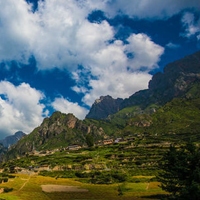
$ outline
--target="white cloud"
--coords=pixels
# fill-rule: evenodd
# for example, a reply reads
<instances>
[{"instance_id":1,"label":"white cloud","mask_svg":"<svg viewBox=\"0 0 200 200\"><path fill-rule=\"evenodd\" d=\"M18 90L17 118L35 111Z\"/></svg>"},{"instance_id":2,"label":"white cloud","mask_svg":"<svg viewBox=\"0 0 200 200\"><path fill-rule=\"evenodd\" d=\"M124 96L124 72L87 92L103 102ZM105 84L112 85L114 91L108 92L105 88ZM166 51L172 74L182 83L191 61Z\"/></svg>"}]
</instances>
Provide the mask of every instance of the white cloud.
<instances>
[{"instance_id":1,"label":"white cloud","mask_svg":"<svg viewBox=\"0 0 200 200\"><path fill-rule=\"evenodd\" d=\"M33 88L31 88L29 84L23 83L19 86L15 86L11 83L6 81L1 81L0 84L0 129L1 137L8 135L14 134L17 131L22 131L26 133L29 133L42 122L43 117L44 113L43 111L44 109L44 105L40 103L40 99L41 100L45 97L44 94L37 90Z\"/></svg>"},{"instance_id":2,"label":"white cloud","mask_svg":"<svg viewBox=\"0 0 200 200\"><path fill-rule=\"evenodd\" d=\"M157 63L160 59L160 57L163 53L164 52L164 48L156 44L145 34L133 34L126 40L130 43L126 46L126 50L128 53L132 53L134 54L134 58L130 60L130 67L131 65L133 69L137 69L141 67L147 67L149 71L150 70L157 67Z\"/></svg>"},{"instance_id":3,"label":"white cloud","mask_svg":"<svg viewBox=\"0 0 200 200\"><path fill-rule=\"evenodd\" d=\"M0 39L1 37L0 44L0 61L5 60L14 60L26 62L30 55L30 47L29 40L33 37L34 37L35 28L34 24L35 18L32 12L30 12L31 8L31 6L27 4L24 0L15 1L11 0L6 0L8 1L0 1Z\"/></svg>"},{"instance_id":4,"label":"white cloud","mask_svg":"<svg viewBox=\"0 0 200 200\"><path fill-rule=\"evenodd\" d=\"M84 119L86 115L88 112L88 110L87 109L82 107L77 104L79 103L75 103L68 101L69 100L63 98L63 97L59 98L56 98L54 102L52 103L52 107L56 110L60 111L67 114L69 113L73 113L74 115L80 119Z\"/></svg>"},{"instance_id":5,"label":"white cloud","mask_svg":"<svg viewBox=\"0 0 200 200\"><path fill-rule=\"evenodd\" d=\"M148 82L151 78L151 75L147 73L130 73L126 71L119 73L113 72L115 71L110 71L108 70L100 79L96 80L91 80L89 85L93 88L87 92L83 99L83 100L86 104L91 106L94 102L94 100L98 98L100 96L110 95L114 98L119 98L117 97L126 98L128 97L140 89L144 89L148 88Z\"/></svg>"},{"instance_id":6,"label":"white cloud","mask_svg":"<svg viewBox=\"0 0 200 200\"><path fill-rule=\"evenodd\" d=\"M170 42L167 44L166 45L167 48L175 49L180 48L180 45L179 44L175 44L171 42Z\"/></svg>"},{"instance_id":7,"label":"white cloud","mask_svg":"<svg viewBox=\"0 0 200 200\"><path fill-rule=\"evenodd\" d=\"M118 14L123 14L127 15L131 17L144 18L154 19L157 18L161 19L163 18L167 18L179 13L181 11L187 8L192 8L200 11L200 7L199 0L107 0L107 4L104 4L104 9L108 16L113 17Z\"/></svg>"},{"instance_id":8,"label":"white cloud","mask_svg":"<svg viewBox=\"0 0 200 200\"><path fill-rule=\"evenodd\" d=\"M186 12L183 17L182 20L183 26L186 28L185 33L181 34L186 37L190 37L194 35L198 36L197 37L198 40L200 36L200 18L199 20L195 22L195 18L193 13Z\"/></svg>"},{"instance_id":9,"label":"white cloud","mask_svg":"<svg viewBox=\"0 0 200 200\"><path fill-rule=\"evenodd\" d=\"M99 24L91 23L87 20L88 14L99 5L88 1L78 1L70 0L66 1L60 0L52 0L40 1L38 9L35 13L30 12L31 6L23 0L16 1L14 0L9 0L0 3L1 10L0 15L1 22L0 27L0 61L6 61L15 60L21 62L26 62L32 53L36 57L39 69L50 69L55 67L62 68L67 68L71 71L75 70L78 64L83 64L87 65L87 62L92 60L92 52L98 51L100 49L104 48L109 40L113 39L114 35L113 28L105 21Z\"/></svg>"}]
</instances>

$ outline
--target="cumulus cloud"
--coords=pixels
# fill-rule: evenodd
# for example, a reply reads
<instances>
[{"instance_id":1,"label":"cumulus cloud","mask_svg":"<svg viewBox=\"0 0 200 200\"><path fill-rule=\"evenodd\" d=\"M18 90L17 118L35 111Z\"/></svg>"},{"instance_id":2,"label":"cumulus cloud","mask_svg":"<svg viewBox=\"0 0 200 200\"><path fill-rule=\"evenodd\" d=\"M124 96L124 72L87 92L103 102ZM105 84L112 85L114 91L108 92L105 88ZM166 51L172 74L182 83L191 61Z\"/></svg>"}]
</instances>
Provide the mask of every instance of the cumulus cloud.
<instances>
[{"instance_id":1,"label":"cumulus cloud","mask_svg":"<svg viewBox=\"0 0 200 200\"><path fill-rule=\"evenodd\" d=\"M160 59L160 57L163 53L164 52L164 48L159 45L155 44L146 34L132 34L127 40L129 43L130 44L126 45L126 51L129 53L133 53L134 58L130 60L130 66L135 69L136 68L137 69L141 67L147 67L148 70L150 70L156 67L157 67L157 63Z\"/></svg>"},{"instance_id":2,"label":"cumulus cloud","mask_svg":"<svg viewBox=\"0 0 200 200\"><path fill-rule=\"evenodd\" d=\"M89 80L89 88L92 88L87 91L82 85L82 81L79 87L74 87L73 90L79 92L84 91L85 95L83 99L84 103L91 106L95 99L96 99L100 96L109 94L115 98L119 97L124 98L129 96L135 92L142 89L146 89L148 87L148 83L152 76L149 73L150 70L156 68L159 60L164 51L164 48L156 44L145 34L132 34L127 40L128 44L124 44L122 41L118 40L92 55L95 61L90 69L89 68L90 74L87 76L90 76L87 80ZM74 79L76 79L78 84L80 80L81 72L83 71L74 72ZM91 78L91 73L94 77L96 78ZM131 56L127 55L131 54Z\"/></svg>"},{"instance_id":3,"label":"cumulus cloud","mask_svg":"<svg viewBox=\"0 0 200 200\"><path fill-rule=\"evenodd\" d=\"M88 112L88 110L78 105L78 103L74 103L69 101L68 100L63 98L63 97L59 98L56 98L54 102L52 103L52 107L56 110L60 111L64 113L72 113L77 117L80 119L84 119L86 115Z\"/></svg>"},{"instance_id":4,"label":"cumulus cloud","mask_svg":"<svg viewBox=\"0 0 200 200\"><path fill-rule=\"evenodd\" d=\"M89 0L79 1L70 0L66 1L60 0L53 0L39 1L38 10L32 14L31 10L31 6L23 0L16 1L14 0L8 0L0 3L1 8L0 19L1 17L0 32L0 37L3 38L0 42L0 60L15 60L23 62L26 62L31 54L35 55L39 69L47 69L55 67L63 68L66 67L71 71L76 70L77 65L82 65L86 66L91 65L97 65L93 54L103 55L107 48L112 48L108 41L115 40L113 27L109 25L107 21L104 21L99 24L94 23L90 23L87 19L88 14L97 9L101 9L109 12L110 5L113 10L124 9L122 13L127 14L127 9L129 8L133 15L139 16L139 13L147 14L145 9L152 10L154 14L156 8L162 13L166 13L161 10L169 8L164 4L174 5L174 3L169 3L169 1L160 1L156 0L148 1L139 0L141 1L119 0L115 1L101 0L93 1ZM175 6L179 10L183 7L197 5L190 2L195 2L193 1L181 1L181 5L178 0ZM150 9L149 5L154 7L154 9ZM137 42L135 37L131 38L136 40L131 42ZM115 9L116 6L120 7Z\"/></svg>"},{"instance_id":5,"label":"cumulus cloud","mask_svg":"<svg viewBox=\"0 0 200 200\"><path fill-rule=\"evenodd\" d=\"M45 97L43 93L33 88L31 88L29 84L23 83L19 86L15 86L11 83L6 81L1 81L0 84L0 132L2 137L13 134L20 130L26 133L29 133L42 122L43 116L45 115L44 110L44 105L40 101Z\"/></svg>"},{"instance_id":6,"label":"cumulus cloud","mask_svg":"<svg viewBox=\"0 0 200 200\"><path fill-rule=\"evenodd\" d=\"M5 60L3 61L10 60L15 60L19 61L26 62L30 55L30 45L29 40L33 37L34 37L35 28L34 24L35 18L32 12L31 11L31 6L28 4L23 0L16 1L10 0L6 0L8 1L0 1L0 6L1 10L0 15L0 39L1 37L0 44L0 61Z\"/></svg>"},{"instance_id":7,"label":"cumulus cloud","mask_svg":"<svg viewBox=\"0 0 200 200\"><path fill-rule=\"evenodd\" d=\"M200 19L196 21L195 22L195 17L193 13L187 12L186 12L183 17L182 20L183 26L184 26L186 30L185 29L185 33L181 34L184 36L189 38L190 37L194 35L196 35L197 39L199 39L200 37Z\"/></svg>"},{"instance_id":8,"label":"cumulus cloud","mask_svg":"<svg viewBox=\"0 0 200 200\"><path fill-rule=\"evenodd\" d=\"M35 13L31 12L31 6L24 0L14 1L16 0L9 0L7 1L0 2L1 9L0 16L1 21L0 26L0 61L15 60L21 62L27 62L28 58L33 54L37 61L39 69L50 69L56 67L61 68L65 67L69 70L75 70L78 64L86 64L87 60L91 60L92 52L97 51L105 46L108 40L113 39L114 32L111 26L105 21L99 24L91 23L87 20L88 14L100 4L84 1L78 1L70 0L66 1L60 0L54 1L56 0L39 1L38 5L38 9Z\"/></svg>"}]
</instances>

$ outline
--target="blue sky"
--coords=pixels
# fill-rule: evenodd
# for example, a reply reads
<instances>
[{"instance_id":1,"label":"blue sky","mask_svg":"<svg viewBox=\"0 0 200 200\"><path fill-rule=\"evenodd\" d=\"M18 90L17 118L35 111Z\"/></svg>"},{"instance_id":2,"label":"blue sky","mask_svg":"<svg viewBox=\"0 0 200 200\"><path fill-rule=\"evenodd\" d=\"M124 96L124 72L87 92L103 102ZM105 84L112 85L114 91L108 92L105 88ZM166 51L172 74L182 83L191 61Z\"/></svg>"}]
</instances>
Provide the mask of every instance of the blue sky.
<instances>
[{"instance_id":1,"label":"blue sky","mask_svg":"<svg viewBox=\"0 0 200 200\"><path fill-rule=\"evenodd\" d=\"M80 119L84 119L95 99L108 94L115 98L119 97L126 98L139 90L148 88L148 82L156 72L162 71L166 64L198 51L200 47L200 5L199 0L97 0L45 0L41 1L33 0L0 0L0 134L0 138L13 134L19 130L29 133L36 127L40 125L44 117L49 117L55 109L65 113L72 113Z\"/></svg>"}]
</instances>

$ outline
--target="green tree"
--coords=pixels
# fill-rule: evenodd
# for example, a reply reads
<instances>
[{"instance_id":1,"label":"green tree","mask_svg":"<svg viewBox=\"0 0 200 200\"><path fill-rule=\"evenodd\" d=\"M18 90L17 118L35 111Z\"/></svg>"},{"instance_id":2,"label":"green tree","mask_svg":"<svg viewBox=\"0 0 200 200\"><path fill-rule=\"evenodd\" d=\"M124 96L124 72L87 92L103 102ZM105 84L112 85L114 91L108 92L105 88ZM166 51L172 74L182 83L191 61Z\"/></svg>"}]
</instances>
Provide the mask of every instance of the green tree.
<instances>
[{"instance_id":1,"label":"green tree","mask_svg":"<svg viewBox=\"0 0 200 200\"><path fill-rule=\"evenodd\" d=\"M200 198L200 149L193 144L192 143L188 143L188 144L179 148L174 147L176 146L171 146L168 152L166 152L161 161L159 165L161 171L157 177L161 184L162 189L172 194L173 195L171 195L173 199L184 200L188 200L190 199L195 200L199 200Z\"/></svg>"},{"instance_id":2,"label":"green tree","mask_svg":"<svg viewBox=\"0 0 200 200\"><path fill-rule=\"evenodd\" d=\"M94 138L91 134L87 134L86 137L86 142L89 148L90 147L94 146Z\"/></svg>"}]
</instances>

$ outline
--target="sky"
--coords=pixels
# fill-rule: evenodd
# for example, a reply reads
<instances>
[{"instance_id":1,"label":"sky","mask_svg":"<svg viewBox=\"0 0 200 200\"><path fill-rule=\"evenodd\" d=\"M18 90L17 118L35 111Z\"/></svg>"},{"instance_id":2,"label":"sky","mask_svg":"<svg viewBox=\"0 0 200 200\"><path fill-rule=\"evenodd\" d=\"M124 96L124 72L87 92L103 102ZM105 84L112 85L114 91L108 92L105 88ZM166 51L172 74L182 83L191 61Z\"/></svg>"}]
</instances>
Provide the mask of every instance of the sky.
<instances>
[{"instance_id":1,"label":"sky","mask_svg":"<svg viewBox=\"0 0 200 200\"><path fill-rule=\"evenodd\" d=\"M56 110L66 113L72 113L80 119L84 119L94 101L101 96L109 95L115 98L127 98L137 91L148 88L148 82L156 72L162 71L165 65L200 50L200 0L94 0L0 0L0 139L13 134L18 131L22 131L28 134L36 127L40 125L45 117L49 117Z\"/></svg>"}]
</instances>

